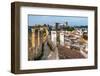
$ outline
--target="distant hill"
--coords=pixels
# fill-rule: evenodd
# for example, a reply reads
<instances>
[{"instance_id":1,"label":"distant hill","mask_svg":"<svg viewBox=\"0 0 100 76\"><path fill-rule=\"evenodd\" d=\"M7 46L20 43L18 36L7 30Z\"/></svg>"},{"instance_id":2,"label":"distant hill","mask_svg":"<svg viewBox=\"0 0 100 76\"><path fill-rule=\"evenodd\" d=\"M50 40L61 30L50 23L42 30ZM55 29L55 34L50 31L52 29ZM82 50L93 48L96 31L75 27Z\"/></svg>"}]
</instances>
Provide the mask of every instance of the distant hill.
<instances>
[{"instance_id":1,"label":"distant hill","mask_svg":"<svg viewBox=\"0 0 100 76\"><path fill-rule=\"evenodd\" d=\"M73 26L76 28L88 28L88 26Z\"/></svg>"}]
</instances>

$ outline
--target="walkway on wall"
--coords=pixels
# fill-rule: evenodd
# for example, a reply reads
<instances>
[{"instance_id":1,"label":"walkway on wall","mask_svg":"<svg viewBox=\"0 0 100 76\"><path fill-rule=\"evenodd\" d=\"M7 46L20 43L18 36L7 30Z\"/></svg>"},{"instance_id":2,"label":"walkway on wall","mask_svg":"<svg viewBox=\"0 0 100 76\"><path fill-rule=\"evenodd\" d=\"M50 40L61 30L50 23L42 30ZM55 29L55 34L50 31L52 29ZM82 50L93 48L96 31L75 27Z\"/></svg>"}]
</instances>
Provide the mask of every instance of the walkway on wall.
<instances>
[{"instance_id":1,"label":"walkway on wall","mask_svg":"<svg viewBox=\"0 0 100 76\"><path fill-rule=\"evenodd\" d=\"M74 59L81 58L85 58L80 52L79 50L78 50L67 48L64 46L58 45L59 58L62 59Z\"/></svg>"}]
</instances>

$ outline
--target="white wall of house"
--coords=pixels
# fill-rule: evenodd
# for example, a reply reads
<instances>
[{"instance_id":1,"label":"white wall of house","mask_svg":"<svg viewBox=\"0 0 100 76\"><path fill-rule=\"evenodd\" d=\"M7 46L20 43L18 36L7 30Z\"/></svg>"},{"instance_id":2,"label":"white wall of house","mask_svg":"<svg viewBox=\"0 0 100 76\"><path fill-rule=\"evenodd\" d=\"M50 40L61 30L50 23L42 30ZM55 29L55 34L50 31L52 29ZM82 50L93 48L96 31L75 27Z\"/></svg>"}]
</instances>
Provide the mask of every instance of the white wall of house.
<instances>
[{"instance_id":1,"label":"white wall of house","mask_svg":"<svg viewBox=\"0 0 100 76\"><path fill-rule=\"evenodd\" d=\"M51 31L51 40L56 46L56 40L57 36L56 35L56 31Z\"/></svg>"},{"instance_id":2,"label":"white wall of house","mask_svg":"<svg viewBox=\"0 0 100 76\"><path fill-rule=\"evenodd\" d=\"M63 31L61 32L60 33L60 45L64 45L64 31Z\"/></svg>"}]
</instances>

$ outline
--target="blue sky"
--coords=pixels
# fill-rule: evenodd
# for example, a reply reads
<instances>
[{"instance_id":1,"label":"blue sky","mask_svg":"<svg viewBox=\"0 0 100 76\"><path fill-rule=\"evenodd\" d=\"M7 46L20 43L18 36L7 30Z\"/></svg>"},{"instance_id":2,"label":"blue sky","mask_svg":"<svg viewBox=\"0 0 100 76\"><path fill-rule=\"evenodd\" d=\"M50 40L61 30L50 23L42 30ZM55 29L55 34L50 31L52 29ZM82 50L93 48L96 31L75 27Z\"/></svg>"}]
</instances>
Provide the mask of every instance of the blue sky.
<instances>
[{"instance_id":1,"label":"blue sky","mask_svg":"<svg viewBox=\"0 0 100 76\"><path fill-rule=\"evenodd\" d=\"M28 20L29 26L34 26L36 24L45 24L54 25L56 22L61 23L65 23L67 20L68 24L68 25L72 26L77 25L77 26L84 25L82 26L87 25L88 25L88 17L84 17L72 16L51 16L37 15L28 15Z\"/></svg>"}]
</instances>

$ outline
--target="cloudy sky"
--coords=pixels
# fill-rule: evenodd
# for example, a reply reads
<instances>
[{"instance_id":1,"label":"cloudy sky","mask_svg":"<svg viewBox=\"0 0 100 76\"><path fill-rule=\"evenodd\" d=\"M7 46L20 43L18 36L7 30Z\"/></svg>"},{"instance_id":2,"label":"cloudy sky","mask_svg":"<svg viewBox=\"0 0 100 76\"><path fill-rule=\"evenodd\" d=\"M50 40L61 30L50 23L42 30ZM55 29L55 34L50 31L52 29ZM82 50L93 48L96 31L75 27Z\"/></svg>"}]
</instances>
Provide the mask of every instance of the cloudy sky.
<instances>
[{"instance_id":1,"label":"cloudy sky","mask_svg":"<svg viewBox=\"0 0 100 76\"><path fill-rule=\"evenodd\" d=\"M51 16L37 15L28 15L28 25L30 26L34 26L36 24L45 24L54 25L56 22L61 23L65 23L67 20L68 24L68 25L72 26L77 25L77 26L84 25L82 26L87 25L88 25L88 18L87 17L83 17L71 16Z\"/></svg>"}]
</instances>

